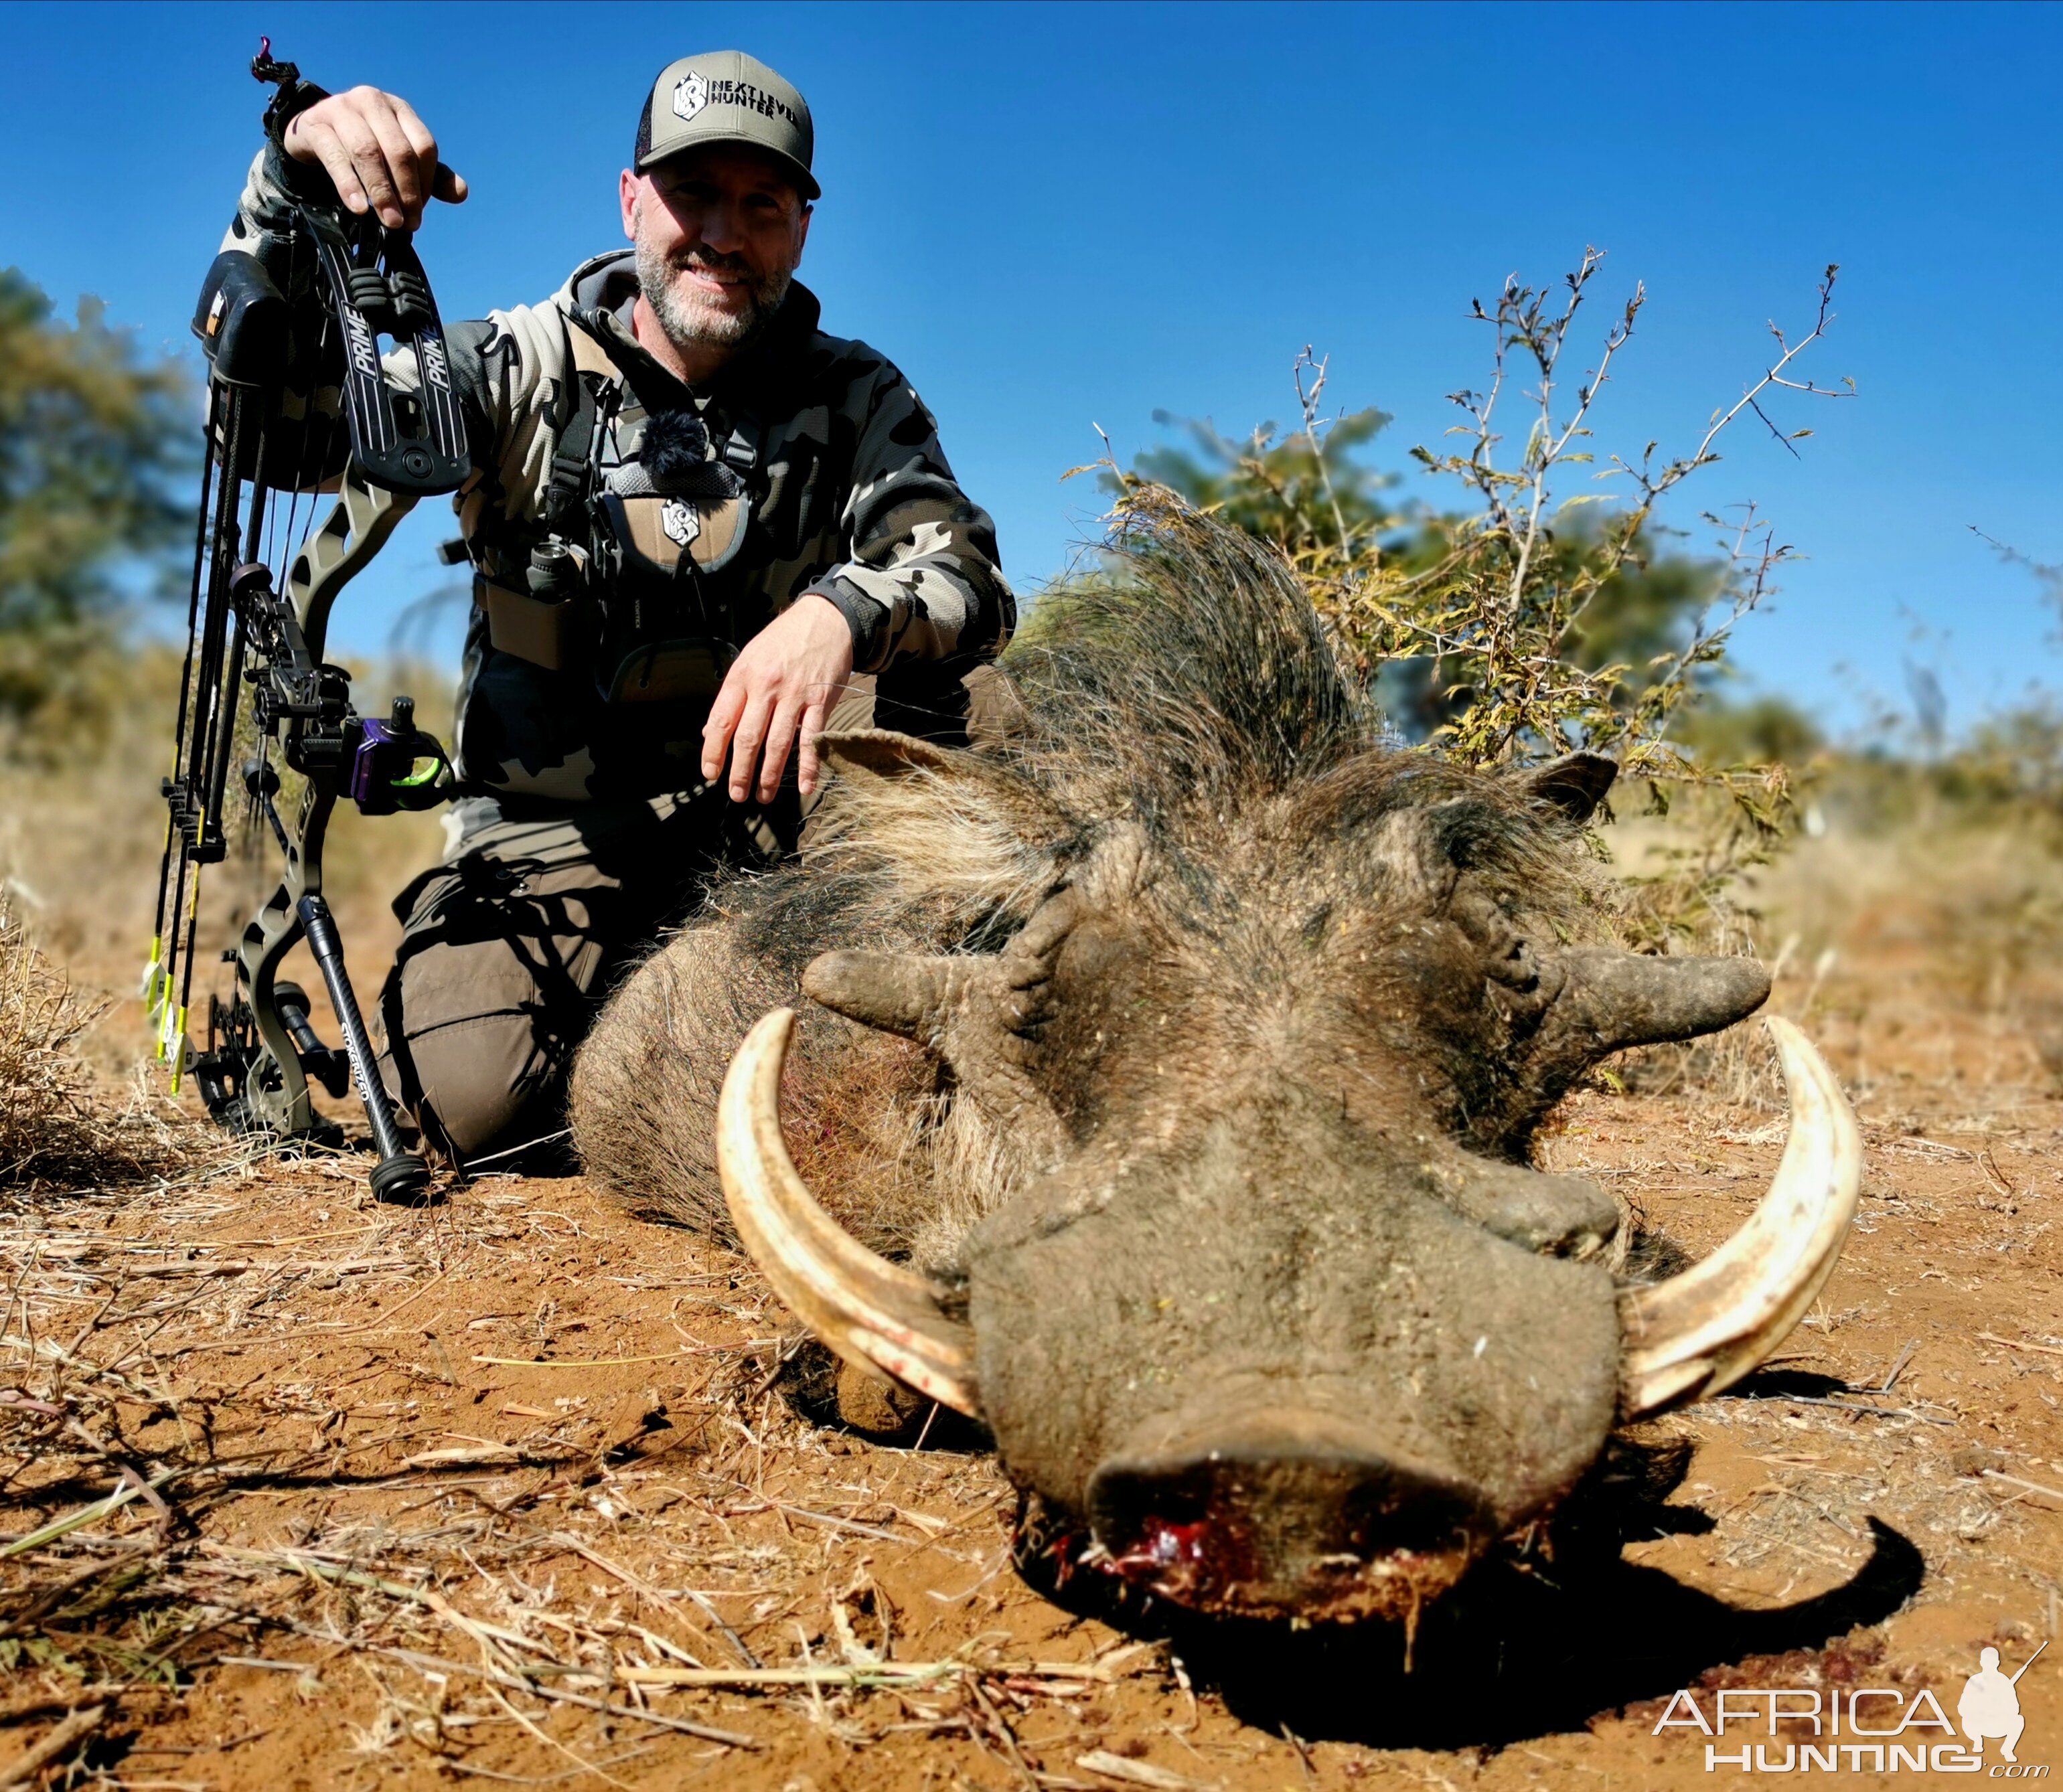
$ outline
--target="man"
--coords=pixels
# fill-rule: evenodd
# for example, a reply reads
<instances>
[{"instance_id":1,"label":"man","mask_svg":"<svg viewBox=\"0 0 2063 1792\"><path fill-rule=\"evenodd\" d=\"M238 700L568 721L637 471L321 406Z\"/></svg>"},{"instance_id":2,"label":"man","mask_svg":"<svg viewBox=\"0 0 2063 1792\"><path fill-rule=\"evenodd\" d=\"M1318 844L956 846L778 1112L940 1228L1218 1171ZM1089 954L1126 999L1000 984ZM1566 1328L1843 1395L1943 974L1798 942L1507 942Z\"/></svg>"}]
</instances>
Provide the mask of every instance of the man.
<instances>
[{"instance_id":1,"label":"man","mask_svg":"<svg viewBox=\"0 0 2063 1792\"><path fill-rule=\"evenodd\" d=\"M827 727L887 726L959 742L994 725L1010 701L992 662L1015 621L987 516L955 484L929 414L897 368L870 348L821 332L817 299L794 280L818 194L809 108L788 82L748 55L720 51L670 63L647 94L618 199L629 248L585 262L551 299L449 329L452 372L466 416L474 470L455 500L476 581L455 738L460 783L446 858L396 900L404 938L382 994L386 1080L436 1149L462 1162L551 1135L572 1052L613 975L662 927L683 917L716 870L792 850L818 777L815 737ZM261 242L292 194L320 191L394 228L416 229L431 198L459 203L468 191L406 101L364 86L301 110L256 163L227 247ZM388 376L413 387L412 357L396 354Z\"/></svg>"}]
</instances>

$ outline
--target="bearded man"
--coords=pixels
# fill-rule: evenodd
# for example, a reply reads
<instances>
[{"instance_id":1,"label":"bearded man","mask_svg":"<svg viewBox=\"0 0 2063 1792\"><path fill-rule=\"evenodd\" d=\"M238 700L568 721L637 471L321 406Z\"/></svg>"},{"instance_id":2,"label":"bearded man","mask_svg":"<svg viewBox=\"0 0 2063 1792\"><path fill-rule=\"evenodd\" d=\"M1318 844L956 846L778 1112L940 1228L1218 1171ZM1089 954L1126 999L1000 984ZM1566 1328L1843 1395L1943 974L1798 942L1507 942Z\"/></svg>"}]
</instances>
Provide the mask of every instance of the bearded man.
<instances>
[{"instance_id":1,"label":"bearded man","mask_svg":"<svg viewBox=\"0 0 2063 1792\"><path fill-rule=\"evenodd\" d=\"M449 850L396 901L404 938L382 994L383 1074L433 1149L459 1163L521 1147L553 1133L572 1054L613 976L665 926L683 917L716 870L794 850L818 777L815 740L826 728L890 727L955 744L1006 725L1011 699L991 663L1015 621L988 516L959 491L918 394L883 355L818 329L818 301L795 279L817 197L810 110L794 86L751 57L727 50L672 62L647 94L618 198L631 247L585 262L549 300L450 327L447 345L470 437L473 473L454 500L475 581L454 742L460 796L448 818ZM362 86L301 109L258 159L226 248L279 241L293 198L334 199L396 229L416 229L430 198L458 203L468 191L412 107L396 96ZM410 354L388 358L395 384L416 384Z\"/></svg>"}]
</instances>

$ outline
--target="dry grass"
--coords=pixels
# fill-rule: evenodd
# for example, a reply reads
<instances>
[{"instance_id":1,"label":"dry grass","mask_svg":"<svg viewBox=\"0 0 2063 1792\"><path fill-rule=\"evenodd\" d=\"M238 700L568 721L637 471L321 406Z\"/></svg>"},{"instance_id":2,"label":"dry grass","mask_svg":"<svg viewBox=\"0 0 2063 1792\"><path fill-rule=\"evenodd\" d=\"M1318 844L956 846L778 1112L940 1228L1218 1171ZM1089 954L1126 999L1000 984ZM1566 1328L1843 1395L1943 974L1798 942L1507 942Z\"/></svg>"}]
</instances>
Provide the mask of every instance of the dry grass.
<instances>
[{"instance_id":1,"label":"dry grass","mask_svg":"<svg viewBox=\"0 0 2063 1792\"><path fill-rule=\"evenodd\" d=\"M1789 1013L1852 1056L1844 1067L1860 1100L1897 1103L1918 1126L1936 1123L1952 1107L1956 1126L2015 1124L2014 1116L2057 1092L2063 1059L2063 863L2048 832L2007 821L1979 826L1950 810L1919 814L1895 829L1863 830L1831 809L1828 829L1755 876L1747 891L1765 959L1782 966ZM1952 1033L1938 1024L1942 1012L1953 1013L1960 1024Z\"/></svg>"},{"instance_id":2,"label":"dry grass","mask_svg":"<svg viewBox=\"0 0 2063 1792\"><path fill-rule=\"evenodd\" d=\"M2043 1066L2034 1083L2063 1087L2063 853L2048 819L1926 803L1876 825L1848 811L1836 776L1816 834L1798 834L1758 862L1743 864L1669 919L1671 950L1756 956L1772 970L1771 1008L1816 1032L1848 1035L1867 1023L1884 1039L1903 1040L1924 1002L1912 999L1920 990L1978 1019L1989 1044L1984 1081L2007 1087L2006 1065L2026 1045ZM1710 1039L1629 1053L1611 1066L1602 1085L1780 1111L1784 1093L1760 1027L1751 1022ZM1640 818L1606 832L1615 870L1635 881L1632 932L1655 920L1657 898L1694 890L1727 854L1725 840L1695 821L1686 829ZM1866 1052L1856 1066L1862 1093L1873 1090L1876 1074ZM2032 1087L2007 1095L2025 1101Z\"/></svg>"},{"instance_id":3,"label":"dry grass","mask_svg":"<svg viewBox=\"0 0 2063 1792\"><path fill-rule=\"evenodd\" d=\"M130 1101L119 1106L107 1100L74 1049L80 1036L100 1018L105 1006L82 995L38 949L3 893L0 893L0 1186L98 1186L171 1174L189 1153L213 1149L195 1139L191 1120L167 1103L151 1101L139 1086Z\"/></svg>"},{"instance_id":4,"label":"dry grass","mask_svg":"<svg viewBox=\"0 0 2063 1792\"><path fill-rule=\"evenodd\" d=\"M149 942L166 812L157 787L167 765L178 664L166 649L147 649L102 673L110 688L99 728L83 750L49 761L0 756L0 887L41 948L99 1017L75 1037L76 1051L106 1089L127 1089L146 1030L136 993ZM331 828L324 891L337 914L362 1003L390 960L400 928L388 905L412 874L437 857L443 838L437 814L364 818L347 806ZM233 841L230 856L203 878L192 1007L197 1031L204 1031L208 993L228 994L229 976L216 954L234 942L278 876L279 858L261 821ZM396 686L422 693L424 726L438 727L442 680L377 668L359 681L369 712ZM330 1023L320 977L303 950L296 950L284 974L312 992L322 1025Z\"/></svg>"}]
</instances>

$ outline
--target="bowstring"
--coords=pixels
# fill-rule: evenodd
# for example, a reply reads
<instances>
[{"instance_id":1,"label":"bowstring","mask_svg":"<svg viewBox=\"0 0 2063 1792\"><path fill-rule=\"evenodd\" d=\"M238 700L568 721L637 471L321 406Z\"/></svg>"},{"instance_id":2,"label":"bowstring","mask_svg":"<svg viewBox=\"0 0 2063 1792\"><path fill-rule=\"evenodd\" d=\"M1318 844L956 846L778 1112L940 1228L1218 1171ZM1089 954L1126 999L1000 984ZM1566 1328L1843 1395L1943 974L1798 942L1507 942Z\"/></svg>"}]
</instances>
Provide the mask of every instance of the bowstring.
<instances>
[{"instance_id":1,"label":"bowstring","mask_svg":"<svg viewBox=\"0 0 2063 1792\"><path fill-rule=\"evenodd\" d=\"M287 485L286 520L275 528L266 560L281 601L291 602L288 573L302 545L301 504L304 492L308 497L308 529L312 532L320 502L320 484L333 447L338 420L324 413L318 403L336 324L332 306L323 302L308 372L294 467ZM294 846L281 820L277 799L263 794L273 738L271 730L259 730L249 810L249 842L254 866L263 841L256 824L263 814L283 854L291 858ZM299 287L308 244L304 231L296 228L289 236L287 282L290 294ZM278 488L274 488L274 519L276 525Z\"/></svg>"},{"instance_id":2,"label":"bowstring","mask_svg":"<svg viewBox=\"0 0 2063 1792\"><path fill-rule=\"evenodd\" d=\"M202 859L194 847L206 843L211 809L207 798L221 724L221 631L223 605L215 600L226 588L225 547L233 549L240 516L248 394L232 388L225 397L220 470L212 511L206 511L205 559L207 601L192 684L191 739L179 788L187 800L187 826L183 827L179 881L165 968L167 1001L159 1055L170 1057L174 1090L177 1090L185 1063ZM175 974L180 995L175 1007L170 1000Z\"/></svg>"},{"instance_id":3,"label":"bowstring","mask_svg":"<svg viewBox=\"0 0 2063 1792\"><path fill-rule=\"evenodd\" d=\"M184 829L176 826L171 798L179 789L188 761L187 721L194 701L194 678L201 595L207 574L212 505L219 496L215 479L225 406L223 391L211 380L203 430L203 481L196 514L196 536L187 613L188 631L183 663L167 804L166 828L154 914L154 932L144 995L147 1003L169 1004L173 963L178 954L178 918L188 870L188 845ZM165 1045L162 1021L159 1055L163 1059ZM172 880L176 834L177 881Z\"/></svg>"},{"instance_id":4,"label":"bowstring","mask_svg":"<svg viewBox=\"0 0 2063 1792\"><path fill-rule=\"evenodd\" d=\"M320 495L318 485L334 439L335 420L324 415L317 402L332 336L333 318L328 304L321 303L292 474L285 484L285 519L279 520L281 485L270 486L264 558L276 594L288 601L288 572L302 544L301 502L304 492L308 494L308 523L312 525ZM254 872L259 868L264 832L259 826L261 818L284 854L292 851L275 798L267 793L273 731L257 729L244 813L243 852ZM299 291L307 245L304 231L296 228L288 235L285 287L290 295ZM263 875L260 871L252 880L253 902L264 900ZM285 425L285 391L282 392L279 423Z\"/></svg>"},{"instance_id":5,"label":"bowstring","mask_svg":"<svg viewBox=\"0 0 2063 1792\"><path fill-rule=\"evenodd\" d=\"M227 776L235 755L237 700L247 642L247 627L242 608L235 607L227 661L218 669L210 733L211 749L205 761L207 781L203 818L215 817L215 827L227 837L223 825ZM218 551L240 544L244 562L257 560L267 512L266 480L270 434L261 410L252 454L247 512L244 510L240 490L245 412L261 400L247 393L236 398L237 422L233 430L233 457L228 467L231 504L225 519L231 526L221 532L231 539L218 541ZM182 1034L186 1031L184 1019L189 1011L198 934L199 867L196 863L187 914L186 948L181 969L179 1013Z\"/></svg>"}]
</instances>

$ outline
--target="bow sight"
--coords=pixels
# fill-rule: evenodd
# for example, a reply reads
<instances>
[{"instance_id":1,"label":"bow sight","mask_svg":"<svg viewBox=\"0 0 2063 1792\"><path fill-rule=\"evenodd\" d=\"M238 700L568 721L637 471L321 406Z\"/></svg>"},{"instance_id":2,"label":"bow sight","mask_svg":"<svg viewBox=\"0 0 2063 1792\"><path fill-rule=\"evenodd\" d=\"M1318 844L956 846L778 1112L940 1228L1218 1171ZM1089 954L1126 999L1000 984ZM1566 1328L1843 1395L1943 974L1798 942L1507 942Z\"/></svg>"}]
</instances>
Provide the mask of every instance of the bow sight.
<instances>
[{"instance_id":1,"label":"bow sight","mask_svg":"<svg viewBox=\"0 0 2063 1792\"><path fill-rule=\"evenodd\" d=\"M175 1091L190 1069L213 1119L235 1131L311 1143L340 1144L341 1130L313 1110L309 1076L338 1097L355 1079L380 1155L370 1183L383 1201L419 1199L429 1179L424 1160L404 1148L321 890L321 845L336 803L349 799L369 815L432 807L452 794L452 768L438 741L415 728L412 701L398 697L386 721L362 719L351 705L348 673L323 659L327 621L335 599L419 497L456 490L470 467L437 308L408 235L343 209L326 177L282 153L286 125L324 95L263 42L251 73L278 89L265 114L269 166L292 197L289 220L219 255L209 271L193 323L210 362L206 450L172 774L163 784L168 817L153 940L143 990ZM223 960L236 965L232 1000L210 996L207 1049L195 1053L187 1038L202 868L227 855L226 806L240 799L247 826L263 817L286 858L284 876ZM306 938L344 1038L342 1054L324 1047L310 1023L308 996L277 974L286 953ZM413 350L418 389L399 392L384 376L377 339ZM301 786L285 819L275 752ZM336 494L320 524L314 520L317 492ZM251 687L248 721L239 722L239 698Z\"/></svg>"}]
</instances>

